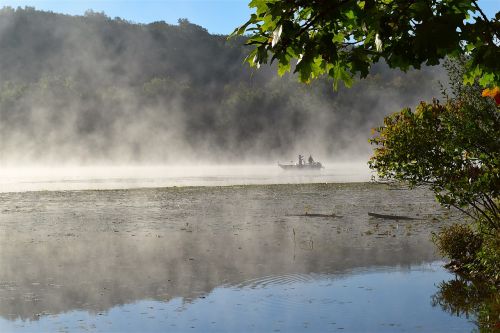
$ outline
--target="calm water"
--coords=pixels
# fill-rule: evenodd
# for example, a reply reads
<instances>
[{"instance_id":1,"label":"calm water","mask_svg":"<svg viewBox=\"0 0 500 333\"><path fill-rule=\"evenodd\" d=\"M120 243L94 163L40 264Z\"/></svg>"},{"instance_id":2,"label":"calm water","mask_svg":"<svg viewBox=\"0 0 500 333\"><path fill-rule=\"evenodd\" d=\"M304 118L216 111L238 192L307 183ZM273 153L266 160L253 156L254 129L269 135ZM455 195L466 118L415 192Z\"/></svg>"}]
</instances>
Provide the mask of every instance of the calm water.
<instances>
[{"instance_id":1,"label":"calm water","mask_svg":"<svg viewBox=\"0 0 500 333\"><path fill-rule=\"evenodd\" d=\"M448 280L453 277L442 269L440 261L419 266L382 268L336 275L303 274L299 275L269 276L244 282L238 285L221 285L207 293L200 294L197 298L176 298L164 301L146 299L116 306L101 312L74 310L58 314L43 313L31 320L0 318L0 328L2 332L192 332L337 332L341 330L347 332L457 332L472 331L473 325L468 319L450 315L431 305L431 297L437 290L436 285L443 280Z\"/></svg>"},{"instance_id":2,"label":"calm water","mask_svg":"<svg viewBox=\"0 0 500 333\"><path fill-rule=\"evenodd\" d=\"M365 161L356 163L330 163L320 171L308 171L298 172L281 170L277 165L234 165L230 166L218 165L200 166L196 165L178 166L156 166L146 167L142 166L116 167L31 167L0 168L0 192L14 192L40 190L51 190L117 189L146 188L180 186L209 186L263 184L290 184L336 182L364 182L370 180L371 173Z\"/></svg>"},{"instance_id":3,"label":"calm water","mask_svg":"<svg viewBox=\"0 0 500 333\"><path fill-rule=\"evenodd\" d=\"M474 325L466 318L453 316L432 305L431 298L438 290L437 283L451 279L452 275L443 270L429 236L431 232L458 217L437 206L431 193L423 189L409 190L392 186L365 183L323 184L310 184L210 187L173 187L88 191L37 191L0 193L0 332L73 332L83 331L106 332L177 332L206 331L247 332L404 331L435 332L470 331ZM368 212L410 217L414 220L374 219ZM67 186L67 182L59 178L56 186ZM318 213L319 217L306 216L303 212Z\"/></svg>"}]
</instances>

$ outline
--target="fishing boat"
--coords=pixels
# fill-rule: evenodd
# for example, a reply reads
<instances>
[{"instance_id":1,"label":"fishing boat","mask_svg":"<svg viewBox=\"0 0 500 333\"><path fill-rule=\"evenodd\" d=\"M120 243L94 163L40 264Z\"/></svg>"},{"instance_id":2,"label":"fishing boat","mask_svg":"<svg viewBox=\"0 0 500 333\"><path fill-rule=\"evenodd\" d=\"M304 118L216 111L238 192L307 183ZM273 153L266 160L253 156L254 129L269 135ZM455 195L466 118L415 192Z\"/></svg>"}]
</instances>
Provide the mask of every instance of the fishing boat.
<instances>
[{"instance_id":1,"label":"fishing boat","mask_svg":"<svg viewBox=\"0 0 500 333\"><path fill-rule=\"evenodd\" d=\"M307 163L304 161L304 157L300 154L298 157L298 163L286 164L282 164L278 162L279 167L280 167L285 170L320 170L325 167L319 162L313 160L312 156L309 157Z\"/></svg>"}]
</instances>

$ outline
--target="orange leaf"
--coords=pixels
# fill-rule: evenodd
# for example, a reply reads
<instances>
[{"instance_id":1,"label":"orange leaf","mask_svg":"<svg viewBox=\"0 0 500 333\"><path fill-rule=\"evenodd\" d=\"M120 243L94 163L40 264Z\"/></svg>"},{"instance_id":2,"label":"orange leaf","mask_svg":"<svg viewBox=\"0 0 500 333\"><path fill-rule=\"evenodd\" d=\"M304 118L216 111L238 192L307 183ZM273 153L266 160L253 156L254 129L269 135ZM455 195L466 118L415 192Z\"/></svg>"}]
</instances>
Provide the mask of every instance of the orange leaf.
<instances>
[{"instance_id":1,"label":"orange leaf","mask_svg":"<svg viewBox=\"0 0 500 333\"><path fill-rule=\"evenodd\" d=\"M494 99L496 104L499 105L500 105L500 87L497 86L493 88L488 88L483 90L482 92L482 96L485 97L490 97Z\"/></svg>"}]
</instances>

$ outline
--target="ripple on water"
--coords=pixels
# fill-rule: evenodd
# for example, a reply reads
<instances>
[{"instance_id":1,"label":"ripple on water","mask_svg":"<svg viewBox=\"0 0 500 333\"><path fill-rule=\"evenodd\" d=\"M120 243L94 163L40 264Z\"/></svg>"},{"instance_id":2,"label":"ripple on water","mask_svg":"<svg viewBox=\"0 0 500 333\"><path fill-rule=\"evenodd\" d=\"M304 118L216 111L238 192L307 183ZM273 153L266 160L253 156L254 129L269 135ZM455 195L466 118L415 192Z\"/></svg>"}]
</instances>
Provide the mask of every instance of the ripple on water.
<instances>
[{"instance_id":1,"label":"ripple on water","mask_svg":"<svg viewBox=\"0 0 500 333\"><path fill-rule=\"evenodd\" d=\"M205 332L269 332L277 330L288 332L303 331L306 327L309 331L322 332L340 329L347 331L408 332L457 332L470 331L474 326L467 318L452 316L431 305L431 297L437 290L437 283L453 277L438 263L409 267L395 267L384 270L379 269L340 274L286 274L256 278L231 286L227 285L215 288L209 294L190 300L179 297L166 301L144 300L117 306L97 313L78 310L48 316L43 314L34 321L5 318L0 318L0 331L5 332L55 332L61 327L70 327L72 332L83 332L92 324L92 331L99 332L119 331L124 332L159 332L174 327L176 331Z\"/></svg>"},{"instance_id":2,"label":"ripple on water","mask_svg":"<svg viewBox=\"0 0 500 333\"><path fill-rule=\"evenodd\" d=\"M278 285L286 285L295 283L300 282L308 282L317 279L317 276L314 274L286 274L282 275L274 275L266 276L248 280L241 283L234 287L239 289L248 288L254 289L258 288L265 288L269 286Z\"/></svg>"}]
</instances>

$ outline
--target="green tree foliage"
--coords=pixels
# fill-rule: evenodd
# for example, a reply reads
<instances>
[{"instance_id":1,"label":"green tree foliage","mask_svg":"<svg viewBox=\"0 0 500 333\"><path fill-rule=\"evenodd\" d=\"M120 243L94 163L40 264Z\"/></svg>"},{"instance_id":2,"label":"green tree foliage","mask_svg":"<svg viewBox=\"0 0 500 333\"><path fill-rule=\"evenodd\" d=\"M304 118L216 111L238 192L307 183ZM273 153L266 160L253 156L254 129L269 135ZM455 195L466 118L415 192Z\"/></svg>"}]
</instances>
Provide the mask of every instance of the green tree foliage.
<instances>
[{"instance_id":1,"label":"green tree foliage","mask_svg":"<svg viewBox=\"0 0 500 333\"><path fill-rule=\"evenodd\" d=\"M454 96L441 103L435 99L431 104L423 102L413 111L408 108L390 115L384 119L384 125L374 129L374 136L370 142L377 147L368 165L382 178L406 182L411 186L429 186L434 192L439 202L446 206L454 206L471 217L476 222L475 229L468 226L454 225L443 230L433 238L441 253L451 259L453 268L464 271L468 276L481 277L499 284L500 280L500 140L500 114L493 100L482 97L479 85L463 86L459 80L463 75L458 64L450 64L449 68Z\"/></svg>"},{"instance_id":2,"label":"green tree foliage","mask_svg":"<svg viewBox=\"0 0 500 333\"><path fill-rule=\"evenodd\" d=\"M405 70L411 67L420 68L422 64L436 65L447 56L469 55L466 80L471 83L478 77L483 86L500 85L500 11L492 20L486 17L475 0L344 0L314 1L294 0L287 1L275 0L252 0L249 5L255 12L245 24L235 30L234 35L250 34L247 44L256 46L248 58L251 65L257 66L277 59L280 74L290 70L293 64L292 60L296 59L294 71L298 73L301 81L306 82L325 74L334 78L335 85L340 80L349 85L358 73L362 78L368 76L370 65L383 58L390 67Z\"/></svg>"},{"instance_id":3,"label":"green tree foliage","mask_svg":"<svg viewBox=\"0 0 500 333\"><path fill-rule=\"evenodd\" d=\"M483 98L479 87L466 87L456 84L458 96L450 98L443 104L435 100L431 103L422 103L413 111L407 108L388 116L384 120L384 125L375 129L375 135L370 142L376 146L374 154L369 163L371 168L375 169L380 177L407 182L412 186L427 185L434 191L439 202L445 205L457 207L478 220L484 221L491 229L500 230L500 137L500 114L492 100Z\"/></svg>"}]
</instances>

